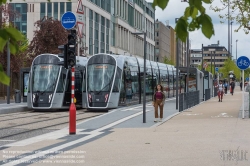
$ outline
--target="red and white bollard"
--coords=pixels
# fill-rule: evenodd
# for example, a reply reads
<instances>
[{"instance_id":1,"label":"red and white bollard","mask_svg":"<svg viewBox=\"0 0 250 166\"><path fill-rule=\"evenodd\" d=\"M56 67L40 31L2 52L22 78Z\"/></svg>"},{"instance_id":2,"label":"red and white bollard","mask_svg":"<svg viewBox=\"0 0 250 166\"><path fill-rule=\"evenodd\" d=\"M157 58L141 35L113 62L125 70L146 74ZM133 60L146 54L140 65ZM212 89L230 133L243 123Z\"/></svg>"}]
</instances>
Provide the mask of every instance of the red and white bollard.
<instances>
[{"instance_id":1,"label":"red and white bollard","mask_svg":"<svg viewBox=\"0 0 250 166\"><path fill-rule=\"evenodd\" d=\"M71 70L71 104L69 110L69 134L76 134L76 107L74 102L74 98L75 84L75 67L72 67Z\"/></svg>"}]
</instances>

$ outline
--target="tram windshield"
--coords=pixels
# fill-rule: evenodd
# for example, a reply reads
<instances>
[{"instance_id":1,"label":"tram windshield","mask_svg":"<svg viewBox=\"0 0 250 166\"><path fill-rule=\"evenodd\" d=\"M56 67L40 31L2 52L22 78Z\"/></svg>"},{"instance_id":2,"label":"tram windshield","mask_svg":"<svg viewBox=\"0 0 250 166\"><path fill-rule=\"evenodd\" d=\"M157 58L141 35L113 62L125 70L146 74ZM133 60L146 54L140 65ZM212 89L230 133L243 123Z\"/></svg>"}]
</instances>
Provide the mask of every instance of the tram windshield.
<instances>
[{"instance_id":1,"label":"tram windshield","mask_svg":"<svg viewBox=\"0 0 250 166\"><path fill-rule=\"evenodd\" d=\"M110 91L110 90L112 86L112 81L113 79L115 66L110 64L90 64L92 65L88 65L87 71L88 73L87 77L88 91L90 91L98 93L104 91Z\"/></svg>"},{"instance_id":2,"label":"tram windshield","mask_svg":"<svg viewBox=\"0 0 250 166\"><path fill-rule=\"evenodd\" d=\"M43 64L45 65L36 65L33 67L32 82L32 91L35 92L40 91L41 93L48 92L53 92L55 89L56 82L58 77L60 66L54 65L49 65Z\"/></svg>"}]
</instances>

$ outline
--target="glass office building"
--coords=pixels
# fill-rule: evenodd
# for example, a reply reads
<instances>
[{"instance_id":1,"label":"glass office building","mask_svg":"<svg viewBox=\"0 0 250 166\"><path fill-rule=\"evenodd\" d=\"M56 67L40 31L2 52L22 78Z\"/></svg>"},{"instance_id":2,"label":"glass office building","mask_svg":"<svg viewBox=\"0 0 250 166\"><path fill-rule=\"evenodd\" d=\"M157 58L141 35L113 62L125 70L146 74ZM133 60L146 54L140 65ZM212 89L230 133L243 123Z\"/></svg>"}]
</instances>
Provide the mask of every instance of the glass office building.
<instances>
[{"instance_id":1,"label":"glass office building","mask_svg":"<svg viewBox=\"0 0 250 166\"><path fill-rule=\"evenodd\" d=\"M82 0L83 8L84 12L83 17L84 17L83 36L81 40L81 48L85 49L84 55L92 55L98 53L111 53L130 55L139 56L143 57L144 46L143 41L144 41L143 36L132 35L133 32L147 32L147 48L146 55L148 60L154 60L154 48L155 44L154 39L154 19L155 15L154 10L151 5L144 0ZM46 0L35 1L25 0L27 1L20 0L16 0L15 3L10 2L15 9L20 12L22 16L21 20L14 20L15 25L17 26L19 30L26 34L30 42L33 38L33 34L35 29L34 24L36 21L45 17L52 17L55 19L60 20L63 14L67 11L71 11L76 13L78 2L77 0L71 0L70 2L66 0L62 1L53 1L49 2Z\"/></svg>"}]
</instances>

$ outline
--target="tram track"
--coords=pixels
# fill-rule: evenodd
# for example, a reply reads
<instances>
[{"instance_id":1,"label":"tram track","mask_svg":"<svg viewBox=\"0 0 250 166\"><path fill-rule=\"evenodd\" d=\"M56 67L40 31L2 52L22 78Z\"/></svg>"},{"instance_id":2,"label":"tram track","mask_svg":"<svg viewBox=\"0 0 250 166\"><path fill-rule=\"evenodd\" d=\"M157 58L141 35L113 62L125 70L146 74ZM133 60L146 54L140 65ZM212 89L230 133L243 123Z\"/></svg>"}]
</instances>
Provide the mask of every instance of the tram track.
<instances>
[{"instance_id":1,"label":"tram track","mask_svg":"<svg viewBox=\"0 0 250 166\"><path fill-rule=\"evenodd\" d=\"M1 126L6 126L0 128L0 146L9 143L13 143L13 142L33 137L39 135L51 132L56 131L65 127L66 127L69 122L69 118L68 120L69 115L62 116L59 112L55 112L55 114L51 113L51 115L49 114L41 114L34 116L33 115L29 116L26 116L26 118L22 117L21 122L20 120L21 123L18 123L15 119L17 118L7 121L7 124L5 120L5 125L1 125L4 123L1 120L0 125ZM78 122L104 114L100 112L91 113L93 112L85 112L83 113L77 113L76 118L76 122ZM32 120L36 119L35 120L35 121L28 123L22 123L24 121L28 122L27 121L31 119L32 116ZM60 117L49 118L49 115L50 116L60 116ZM7 126L8 125L12 123L16 123L15 125ZM42 119L44 118L48 118L50 119ZM34 113L30 112L30 114ZM14 120L13 122L11 121Z\"/></svg>"},{"instance_id":2,"label":"tram track","mask_svg":"<svg viewBox=\"0 0 250 166\"><path fill-rule=\"evenodd\" d=\"M6 127L5 129L11 128L18 127L26 125L29 125L41 122L50 121L58 119L60 119L65 118L70 116L68 115L67 115L55 118L50 118L48 116L48 114L44 114L42 115L43 117L41 117L39 118L44 120L36 121L28 123L19 124ZM85 113L80 113L76 114L76 116L78 116L83 114ZM48 118L50 119L44 119L47 118ZM1 120L0 125L2 122ZM0 130L2 129L1 127ZM38 115L40 116L42 116L40 115ZM43 115L46 115L44 116Z\"/></svg>"},{"instance_id":3,"label":"tram track","mask_svg":"<svg viewBox=\"0 0 250 166\"><path fill-rule=\"evenodd\" d=\"M67 122L61 122L63 123L58 123L53 125L49 125L34 129L30 129L26 131L22 132L19 132L14 134L3 136L0 137L0 141L2 139L8 139L12 140L10 138L16 135L18 135L28 133L33 131L37 131L43 129L45 129L58 126L63 125L69 123ZM93 116L85 118L78 118L76 121L84 120L98 116L100 115L95 115L97 116ZM55 129L53 130L57 130L59 129Z\"/></svg>"}]
</instances>

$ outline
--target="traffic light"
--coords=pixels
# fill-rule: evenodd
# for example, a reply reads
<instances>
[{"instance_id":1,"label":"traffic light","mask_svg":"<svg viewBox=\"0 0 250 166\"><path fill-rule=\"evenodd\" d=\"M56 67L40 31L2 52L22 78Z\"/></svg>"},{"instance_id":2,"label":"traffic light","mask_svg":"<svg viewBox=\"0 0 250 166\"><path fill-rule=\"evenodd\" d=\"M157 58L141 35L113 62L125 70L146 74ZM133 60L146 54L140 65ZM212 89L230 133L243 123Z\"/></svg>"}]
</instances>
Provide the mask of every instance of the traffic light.
<instances>
[{"instance_id":1,"label":"traffic light","mask_svg":"<svg viewBox=\"0 0 250 166\"><path fill-rule=\"evenodd\" d=\"M66 46L67 46L66 48L67 56L66 55L67 59L66 57L65 60L67 63L67 65L72 67L75 66L76 60L76 38L77 40L76 34L76 30L71 30L71 32L72 33L68 34L68 42Z\"/></svg>"},{"instance_id":2,"label":"traffic light","mask_svg":"<svg viewBox=\"0 0 250 166\"><path fill-rule=\"evenodd\" d=\"M57 47L59 48L58 49L62 51L62 53L59 53L58 56L59 57L64 59L64 61L61 61L57 64L62 65L67 69L68 69L67 58L67 45L61 45Z\"/></svg>"}]
</instances>

